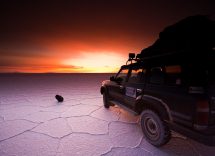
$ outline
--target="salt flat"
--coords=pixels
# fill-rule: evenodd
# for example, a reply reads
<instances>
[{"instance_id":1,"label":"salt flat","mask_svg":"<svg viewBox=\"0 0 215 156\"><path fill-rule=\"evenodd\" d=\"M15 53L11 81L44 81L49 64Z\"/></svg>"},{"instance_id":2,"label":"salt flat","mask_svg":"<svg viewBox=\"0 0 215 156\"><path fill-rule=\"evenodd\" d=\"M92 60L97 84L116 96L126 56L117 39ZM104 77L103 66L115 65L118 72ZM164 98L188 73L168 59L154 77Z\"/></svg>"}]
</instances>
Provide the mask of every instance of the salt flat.
<instances>
[{"instance_id":1,"label":"salt flat","mask_svg":"<svg viewBox=\"0 0 215 156\"><path fill-rule=\"evenodd\" d=\"M119 155L126 156L163 156L170 155L197 156L201 155L210 156L215 155L215 147L209 147L177 134L173 132L173 137L168 144L160 148L155 148L146 141L141 131L139 123L139 117L132 115L118 107L112 107L108 110L103 108L102 97L99 91L102 80L109 78L110 74L0 74L0 156L9 156L13 155L20 156L72 156L81 155L86 156L91 155L95 156L99 155L110 156ZM65 101L58 104L54 97L57 94L63 95Z\"/></svg>"}]
</instances>

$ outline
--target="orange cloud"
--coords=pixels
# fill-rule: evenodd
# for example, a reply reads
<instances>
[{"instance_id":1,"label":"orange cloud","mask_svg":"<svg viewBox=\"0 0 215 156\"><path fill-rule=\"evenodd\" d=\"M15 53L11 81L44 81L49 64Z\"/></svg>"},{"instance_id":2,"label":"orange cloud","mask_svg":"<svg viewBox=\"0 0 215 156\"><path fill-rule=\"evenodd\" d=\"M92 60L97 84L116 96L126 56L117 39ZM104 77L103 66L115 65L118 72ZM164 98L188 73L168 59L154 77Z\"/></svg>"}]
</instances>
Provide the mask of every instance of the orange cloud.
<instances>
[{"instance_id":1,"label":"orange cloud","mask_svg":"<svg viewBox=\"0 0 215 156\"><path fill-rule=\"evenodd\" d=\"M75 66L69 66L63 65L65 66L61 65L57 66L59 65L47 66L42 66L38 65L36 66L0 66L0 72L4 73L7 72L13 72L30 73L57 73L55 72L60 73L76 73L81 70L82 70L83 67Z\"/></svg>"},{"instance_id":2,"label":"orange cloud","mask_svg":"<svg viewBox=\"0 0 215 156\"><path fill-rule=\"evenodd\" d=\"M45 37L43 38L38 38L30 39L28 45L25 45L24 42L19 44L19 48L14 47L2 49L2 53L0 55L0 72L37 72L63 72L70 73L68 72L80 73L91 72L95 73L99 72L115 72L124 64L127 59L128 52L139 52L142 48L142 42L135 43L125 38L121 38L105 39L104 37L92 38L88 41L84 39L82 40L75 40L71 38L65 38L61 37L57 38L49 38Z\"/></svg>"}]
</instances>

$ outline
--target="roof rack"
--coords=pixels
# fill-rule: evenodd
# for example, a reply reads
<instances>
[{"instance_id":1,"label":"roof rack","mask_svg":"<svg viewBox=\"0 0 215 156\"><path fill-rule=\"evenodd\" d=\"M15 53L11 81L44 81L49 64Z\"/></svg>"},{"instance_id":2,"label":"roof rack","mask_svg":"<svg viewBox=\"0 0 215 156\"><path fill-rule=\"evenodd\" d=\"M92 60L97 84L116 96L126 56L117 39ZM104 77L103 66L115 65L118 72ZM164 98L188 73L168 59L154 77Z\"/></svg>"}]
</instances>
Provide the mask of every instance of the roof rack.
<instances>
[{"instance_id":1,"label":"roof rack","mask_svg":"<svg viewBox=\"0 0 215 156\"><path fill-rule=\"evenodd\" d=\"M129 53L129 57L126 63L126 65L130 65L128 64L130 61L130 64L137 63L144 63L145 65L150 64L155 64L153 63L157 64L159 62L163 64L168 64L168 63L173 61L174 62L190 60L189 54L187 57L184 57L186 53L184 51L180 51L180 50L178 51L168 52L161 54L155 54L151 56L146 56L144 57L142 53L140 53L136 55L134 54L136 53Z\"/></svg>"}]
</instances>

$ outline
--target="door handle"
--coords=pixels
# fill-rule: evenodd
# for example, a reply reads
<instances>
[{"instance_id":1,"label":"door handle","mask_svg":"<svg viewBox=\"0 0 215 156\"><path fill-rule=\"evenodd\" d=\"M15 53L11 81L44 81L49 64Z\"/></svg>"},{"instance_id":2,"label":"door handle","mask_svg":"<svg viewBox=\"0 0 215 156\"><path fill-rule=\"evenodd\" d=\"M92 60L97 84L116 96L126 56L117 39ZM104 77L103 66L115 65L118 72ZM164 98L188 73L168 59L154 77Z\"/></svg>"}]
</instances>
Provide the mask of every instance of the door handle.
<instances>
[{"instance_id":1,"label":"door handle","mask_svg":"<svg viewBox=\"0 0 215 156\"><path fill-rule=\"evenodd\" d=\"M124 86L120 85L119 87L121 90L124 89Z\"/></svg>"},{"instance_id":2,"label":"door handle","mask_svg":"<svg viewBox=\"0 0 215 156\"><path fill-rule=\"evenodd\" d=\"M137 89L136 92L138 93L142 93L143 90L141 89Z\"/></svg>"}]
</instances>

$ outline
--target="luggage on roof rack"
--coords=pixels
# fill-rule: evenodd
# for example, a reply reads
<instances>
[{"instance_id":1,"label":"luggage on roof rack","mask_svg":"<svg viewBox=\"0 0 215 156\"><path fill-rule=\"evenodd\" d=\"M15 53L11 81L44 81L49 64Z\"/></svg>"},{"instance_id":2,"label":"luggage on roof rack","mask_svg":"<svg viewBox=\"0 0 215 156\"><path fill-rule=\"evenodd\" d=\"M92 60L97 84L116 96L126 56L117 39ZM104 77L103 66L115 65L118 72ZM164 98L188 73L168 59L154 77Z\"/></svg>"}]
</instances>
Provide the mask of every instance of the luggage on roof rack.
<instances>
[{"instance_id":1,"label":"luggage on roof rack","mask_svg":"<svg viewBox=\"0 0 215 156\"><path fill-rule=\"evenodd\" d=\"M140 54L141 56L141 60L147 63L159 62L160 63L167 63L185 61L189 61L194 58L197 61L203 61L212 55L212 50L214 54L215 40L215 22L206 17L207 16L198 15L196 16L192 16L184 19L173 25L166 27L161 33L160 31L159 37L156 42L147 48L143 49Z\"/></svg>"}]
</instances>

